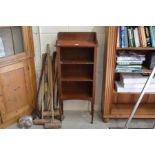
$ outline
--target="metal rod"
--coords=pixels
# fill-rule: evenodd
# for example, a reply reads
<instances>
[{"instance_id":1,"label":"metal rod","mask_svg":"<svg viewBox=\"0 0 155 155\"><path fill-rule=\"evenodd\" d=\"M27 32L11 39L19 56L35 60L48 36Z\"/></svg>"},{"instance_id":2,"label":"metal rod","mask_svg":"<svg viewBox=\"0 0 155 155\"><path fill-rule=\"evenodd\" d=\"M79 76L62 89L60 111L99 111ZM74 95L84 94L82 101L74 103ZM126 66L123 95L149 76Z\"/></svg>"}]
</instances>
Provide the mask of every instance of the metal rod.
<instances>
[{"instance_id":1,"label":"metal rod","mask_svg":"<svg viewBox=\"0 0 155 155\"><path fill-rule=\"evenodd\" d=\"M138 108L145 93L153 77L155 73L155 67L154 67L149 77L144 86L138 99L136 104L135 105L133 110L130 115L130 116L125 125L125 128L128 128L130 123L134 116Z\"/></svg>"}]
</instances>

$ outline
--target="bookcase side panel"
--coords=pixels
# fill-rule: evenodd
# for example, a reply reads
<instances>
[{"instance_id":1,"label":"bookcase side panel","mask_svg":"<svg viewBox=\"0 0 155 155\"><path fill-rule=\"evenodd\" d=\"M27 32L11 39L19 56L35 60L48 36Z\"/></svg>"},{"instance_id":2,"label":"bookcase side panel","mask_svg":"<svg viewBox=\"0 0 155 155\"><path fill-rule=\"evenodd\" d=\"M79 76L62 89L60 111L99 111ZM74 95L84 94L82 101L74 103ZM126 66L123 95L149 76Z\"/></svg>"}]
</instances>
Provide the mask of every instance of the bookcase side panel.
<instances>
[{"instance_id":1,"label":"bookcase side panel","mask_svg":"<svg viewBox=\"0 0 155 155\"><path fill-rule=\"evenodd\" d=\"M102 112L103 110L103 118L108 118L106 117L110 114L110 110L112 102L113 95L114 79L114 75L115 59L116 42L117 36L117 28L115 27L107 27L107 45L104 58L104 69L103 90L103 98L102 102L103 106Z\"/></svg>"}]
</instances>

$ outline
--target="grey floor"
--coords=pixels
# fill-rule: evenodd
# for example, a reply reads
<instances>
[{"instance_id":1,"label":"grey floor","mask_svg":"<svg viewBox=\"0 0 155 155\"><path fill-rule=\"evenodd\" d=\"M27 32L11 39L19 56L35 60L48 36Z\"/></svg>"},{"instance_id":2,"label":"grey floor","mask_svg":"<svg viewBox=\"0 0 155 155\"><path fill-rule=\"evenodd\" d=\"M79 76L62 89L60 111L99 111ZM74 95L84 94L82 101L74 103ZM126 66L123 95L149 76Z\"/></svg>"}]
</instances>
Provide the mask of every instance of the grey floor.
<instances>
[{"instance_id":1,"label":"grey floor","mask_svg":"<svg viewBox=\"0 0 155 155\"><path fill-rule=\"evenodd\" d=\"M102 120L101 114L100 112L96 112L94 118L94 123L92 124L90 124L91 117L89 112L85 112L69 111L65 111L64 114L65 117L62 123L62 129L107 129L112 127L116 128L120 128L125 126L124 125L126 121L126 119L111 119L108 123L104 123ZM134 119L131 124L130 127L133 128L151 128L154 126L155 120L151 119ZM8 127L8 129L18 129L17 124L17 123L14 124ZM41 129L44 127L40 126L33 125L32 128L33 129Z\"/></svg>"}]
</instances>

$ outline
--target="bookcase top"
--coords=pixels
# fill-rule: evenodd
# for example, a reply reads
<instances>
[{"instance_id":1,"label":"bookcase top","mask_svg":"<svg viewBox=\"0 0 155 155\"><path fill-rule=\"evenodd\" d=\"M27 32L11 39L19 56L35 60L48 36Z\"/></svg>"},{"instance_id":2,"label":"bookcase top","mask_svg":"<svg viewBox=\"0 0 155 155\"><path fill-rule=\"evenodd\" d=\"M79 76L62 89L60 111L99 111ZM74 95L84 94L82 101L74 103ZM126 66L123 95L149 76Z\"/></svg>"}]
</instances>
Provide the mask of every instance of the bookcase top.
<instances>
[{"instance_id":1,"label":"bookcase top","mask_svg":"<svg viewBox=\"0 0 155 155\"><path fill-rule=\"evenodd\" d=\"M93 47L97 46L96 32L59 32L58 34L58 38L56 44L56 46L60 46L67 47L71 46L74 47L76 46L79 47L77 46L82 47Z\"/></svg>"}]
</instances>

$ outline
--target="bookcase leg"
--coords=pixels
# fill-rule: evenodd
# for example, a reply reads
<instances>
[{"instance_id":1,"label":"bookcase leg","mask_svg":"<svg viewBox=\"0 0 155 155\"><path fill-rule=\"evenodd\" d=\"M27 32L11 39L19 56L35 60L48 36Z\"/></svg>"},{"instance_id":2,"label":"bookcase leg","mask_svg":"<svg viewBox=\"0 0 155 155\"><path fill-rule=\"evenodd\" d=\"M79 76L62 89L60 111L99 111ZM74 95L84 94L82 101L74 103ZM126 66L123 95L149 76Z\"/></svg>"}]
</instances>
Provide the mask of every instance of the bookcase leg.
<instances>
[{"instance_id":1,"label":"bookcase leg","mask_svg":"<svg viewBox=\"0 0 155 155\"><path fill-rule=\"evenodd\" d=\"M61 99L59 105L60 106L59 109L60 117L60 121L62 121L63 115L63 101Z\"/></svg>"},{"instance_id":2,"label":"bookcase leg","mask_svg":"<svg viewBox=\"0 0 155 155\"><path fill-rule=\"evenodd\" d=\"M91 124L93 124L94 114L94 103L95 102L91 101Z\"/></svg>"}]
</instances>

